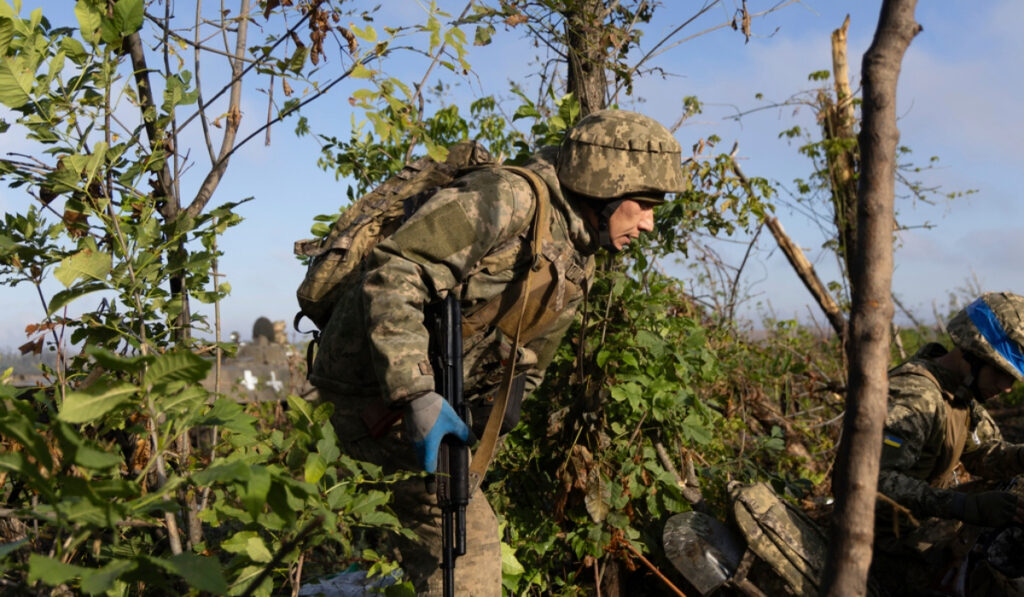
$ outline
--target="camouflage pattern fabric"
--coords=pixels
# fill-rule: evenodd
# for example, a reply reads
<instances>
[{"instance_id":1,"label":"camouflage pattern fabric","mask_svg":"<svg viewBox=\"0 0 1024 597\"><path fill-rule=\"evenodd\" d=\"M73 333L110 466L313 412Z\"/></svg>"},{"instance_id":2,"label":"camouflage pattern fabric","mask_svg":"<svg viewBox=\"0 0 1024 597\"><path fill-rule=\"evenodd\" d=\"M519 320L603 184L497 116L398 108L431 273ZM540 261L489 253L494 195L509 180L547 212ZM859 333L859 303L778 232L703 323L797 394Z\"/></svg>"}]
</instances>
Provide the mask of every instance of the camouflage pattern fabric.
<instances>
[{"instance_id":1,"label":"camouflage pattern fabric","mask_svg":"<svg viewBox=\"0 0 1024 597\"><path fill-rule=\"evenodd\" d=\"M396 534L378 537L379 542L393 551L389 555L397 559L406 578L412 580L417 596L443 596L444 571L440 568L442 544L440 514L435 493L426 491L423 477L415 476L390 486L394 493L392 507L405 527L413 532L415 537L411 538ZM474 597L498 597L502 596L501 577L501 550L497 519L485 497L478 489L473 495L467 508L467 554L456 558L455 577L455 595ZM356 459L381 466L385 474L417 469L413 451L404 437L404 425L396 425L382 438L370 438L360 418L361 411L374 402L374 398L341 397L321 389L321 397L338 405L332 418L343 452Z\"/></svg>"},{"instance_id":2,"label":"camouflage pattern fabric","mask_svg":"<svg viewBox=\"0 0 1024 597\"><path fill-rule=\"evenodd\" d=\"M959 462L973 475L989 480L1008 479L1024 471L1020 447L1004 441L995 422L962 382L962 376L939 365L932 359L946 352L940 346L933 344L925 347L916 355L889 373L889 403L884 432L878 490L910 510L921 525L914 528L902 514L896 514L892 506L879 502L876 512L875 549L872 572L893 595L924 594L945 574L958 534L973 528L951 518L951 505L956 491L979 491L987 488L986 484L953 488L958 482L953 471Z\"/></svg>"},{"instance_id":3,"label":"camouflage pattern fabric","mask_svg":"<svg viewBox=\"0 0 1024 597\"><path fill-rule=\"evenodd\" d=\"M558 176L565 187L579 194L599 199L611 199L634 194L638 195L682 192L688 188L681 171L681 149L679 143L667 129L655 120L634 112L615 110L602 110L586 116L567 134L557 164Z\"/></svg>"},{"instance_id":4,"label":"camouflage pattern fabric","mask_svg":"<svg viewBox=\"0 0 1024 597\"><path fill-rule=\"evenodd\" d=\"M451 289L458 288L466 318L498 296L504 296L530 265L527 240L534 202L528 183L521 176L498 169L484 169L460 178L450 187L439 191L398 230L374 249L362 286L342 297L325 329L311 377L314 384L344 396L380 396L395 403L434 388L433 374L427 359L428 334L422 318L425 305L440 299ZM535 389L582 300L582 287L592 276L596 236L562 194L552 161L558 151L552 148L540 151L527 165L548 184L551 206L550 237L541 249L561 270L552 282L560 311L546 329L520 349L521 372L527 375L526 393ZM503 360L509 355L510 341L499 328L485 329L464 340L465 395L472 403L492 396L500 382Z\"/></svg>"},{"instance_id":5,"label":"camouflage pattern fabric","mask_svg":"<svg viewBox=\"0 0 1024 597\"><path fill-rule=\"evenodd\" d=\"M1006 479L1024 471L1024 462L1020 461L1021 450L1015 445L1004 441L998 427L984 408L971 395L959 375L938 365L932 360L916 356L890 373L889 404L883 437L883 444L878 490L907 508L919 518L948 516L953 491L948 488L956 484L951 472L959 462L973 475L988 479ZM884 536L892 536L892 508L880 505L876 532ZM935 350L933 345L922 350Z\"/></svg>"},{"instance_id":6,"label":"camouflage pattern fabric","mask_svg":"<svg viewBox=\"0 0 1024 597\"><path fill-rule=\"evenodd\" d=\"M994 364L1020 381L1024 381L1024 374L1001 353L1005 351L1013 352L1024 345L1024 297L1007 292L993 292L983 294L976 302L983 302L995 317L996 321L1009 343L993 345L980 330L970 315L973 305L959 311L948 323L947 330L955 345L965 352L975 355Z\"/></svg>"},{"instance_id":7,"label":"camouflage pattern fabric","mask_svg":"<svg viewBox=\"0 0 1024 597\"><path fill-rule=\"evenodd\" d=\"M363 282L346 290L324 330L311 377L323 399L335 403L334 423L346 454L382 466L386 471L417 470L412 449L398 424L381 438L371 438L360 416L369 407L383 403L399 405L412 396L435 387L428 357L429 334L423 323L423 307L453 291L459 292L466 319L498 297L508 296L532 262L528 243L535 200L525 178L500 169L482 169L468 174L430 198L403 226L373 249ZM519 350L520 373L526 376L526 394L535 390L584 297L582 289L593 276L597 236L563 195L553 165L558 148L543 149L526 165L544 180L550 193L550 233L541 247L544 258L554 270L542 292L559 311ZM421 596L442 594L440 519L434 495L425 491L422 478L414 478L395 487L393 508L405 527L412 529L419 538L414 542L399 536L385 538ZM497 522L485 498L477 490L467 511L467 554L456 561L456 595L501 596L501 556ZM464 390L474 416L471 425L480 436L512 342L498 325L482 327L464 339Z\"/></svg>"},{"instance_id":8,"label":"camouflage pattern fabric","mask_svg":"<svg viewBox=\"0 0 1024 597\"><path fill-rule=\"evenodd\" d=\"M485 167L466 174L434 194L368 255L360 282L345 289L323 330L310 379L336 408L333 420L348 454L390 470L417 469L411 447L397 425L378 439L371 438L359 416L372 406L400 406L416 396L436 388L428 356L429 336L423 320L425 307L456 291L463 311L463 357L465 397L476 420L469 422L479 436L513 345L500 307L495 321L488 323L494 301L519 301L519 282L534 264L529 242L536 202L528 180L506 169ZM575 315L594 273L594 254L598 248L598 231L585 221L580 200L571 190L599 200L634 193L670 193L684 190L679 145L665 128L650 119L630 112L602 113L586 118L572 130L563 148L544 148L523 166L537 174L548 188L551 216L540 250L544 271L533 274L542 282L523 299L533 322L518 353L516 374L524 377L527 395L541 383L545 371ZM431 495L422 490L421 478L395 488L394 510L404 525L418 534L419 542L389 537L419 594L440 594L438 514ZM485 499L477 491L470 506L466 554L456 564L456 595L501 595L501 562L497 523Z\"/></svg>"}]
</instances>

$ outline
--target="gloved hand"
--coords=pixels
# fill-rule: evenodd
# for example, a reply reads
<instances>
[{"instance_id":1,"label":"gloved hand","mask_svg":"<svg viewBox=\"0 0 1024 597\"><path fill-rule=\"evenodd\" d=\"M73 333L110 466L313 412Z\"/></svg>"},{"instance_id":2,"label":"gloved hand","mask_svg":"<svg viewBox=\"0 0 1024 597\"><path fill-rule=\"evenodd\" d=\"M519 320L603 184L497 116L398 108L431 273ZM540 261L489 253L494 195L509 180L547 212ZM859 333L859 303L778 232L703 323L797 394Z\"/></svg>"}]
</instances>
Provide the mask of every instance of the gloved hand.
<instances>
[{"instance_id":1,"label":"gloved hand","mask_svg":"<svg viewBox=\"0 0 1024 597\"><path fill-rule=\"evenodd\" d=\"M1003 491L989 491L975 494L957 494L964 499L956 499L954 505L955 515L966 523L986 527L999 527L1012 523L1017 512L1018 498L1014 494Z\"/></svg>"},{"instance_id":2,"label":"gloved hand","mask_svg":"<svg viewBox=\"0 0 1024 597\"><path fill-rule=\"evenodd\" d=\"M467 425L462 421L444 398L435 392L429 392L414 399L407 404L404 416L407 431L413 443L418 463L427 473L434 473L436 469L439 446L445 435L454 435L464 443L468 440L470 431Z\"/></svg>"}]
</instances>

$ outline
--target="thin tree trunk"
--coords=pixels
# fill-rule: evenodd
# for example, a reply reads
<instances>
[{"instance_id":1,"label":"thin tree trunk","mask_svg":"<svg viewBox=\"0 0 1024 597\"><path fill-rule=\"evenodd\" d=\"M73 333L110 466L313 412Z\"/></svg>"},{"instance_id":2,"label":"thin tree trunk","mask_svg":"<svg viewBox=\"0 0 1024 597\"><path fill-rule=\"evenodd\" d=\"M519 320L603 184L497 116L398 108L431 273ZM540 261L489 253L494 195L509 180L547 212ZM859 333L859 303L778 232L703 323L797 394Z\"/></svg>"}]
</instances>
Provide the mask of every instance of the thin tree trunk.
<instances>
[{"instance_id":1,"label":"thin tree trunk","mask_svg":"<svg viewBox=\"0 0 1024 597\"><path fill-rule=\"evenodd\" d=\"M584 0L565 12L565 21L568 65L567 91L573 93L580 102L582 117L605 108L608 84L605 66L608 59L606 46L601 39L605 29L604 20L608 10L605 6L605 0Z\"/></svg>"},{"instance_id":2,"label":"thin tree trunk","mask_svg":"<svg viewBox=\"0 0 1024 597\"><path fill-rule=\"evenodd\" d=\"M839 250L848 279L852 260L856 252L857 208L857 187L858 149L854 131L855 113L849 79L847 56L847 32L849 24L848 15L840 28L833 31L831 37L835 99L834 103L826 97L822 99L824 116L822 125L824 138L826 142L826 158L832 195L835 224L838 232Z\"/></svg>"},{"instance_id":3,"label":"thin tree trunk","mask_svg":"<svg viewBox=\"0 0 1024 597\"><path fill-rule=\"evenodd\" d=\"M847 323L840 309L818 276L812 264L808 261L803 252L788 236L776 218L770 216L765 220L773 236L805 286L810 291L839 337L841 345L845 345L847 334Z\"/></svg>"},{"instance_id":4,"label":"thin tree trunk","mask_svg":"<svg viewBox=\"0 0 1024 597\"><path fill-rule=\"evenodd\" d=\"M829 549L821 594L831 597L865 594L868 570L872 553L874 510L888 380L886 374L889 358L889 329L893 312L891 296L893 209L896 152L899 134L896 123L895 98L902 57L920 27L913 18L917 0L884 0L875 37L863 60L864 97L862 110L863 118L859 141L862 163L858 194L857 250L851 265L852 304L848 350L849 376L846 411L833 484L836 500L837 523Z\"/></svg>"}]
</instances>

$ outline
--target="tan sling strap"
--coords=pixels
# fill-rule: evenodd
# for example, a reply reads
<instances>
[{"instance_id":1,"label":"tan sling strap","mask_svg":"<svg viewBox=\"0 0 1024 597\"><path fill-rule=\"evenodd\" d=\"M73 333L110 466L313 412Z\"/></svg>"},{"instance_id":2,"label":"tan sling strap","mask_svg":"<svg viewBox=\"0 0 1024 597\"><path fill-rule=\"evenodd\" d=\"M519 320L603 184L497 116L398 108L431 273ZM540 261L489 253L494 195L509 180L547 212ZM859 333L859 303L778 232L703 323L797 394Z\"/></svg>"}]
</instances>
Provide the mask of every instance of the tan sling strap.
<instances>
[{"instance_id":1,"label":"tan sling strap","mask_svg":"<svg viewBox=\"0 0 1024 597\"><path fill-rule=\"evenodd\" d=\"M546 184L536 173L524 168L513 166L501 166L525 178L529 183L536 199L536 205L530 240L533 260L520 287L523 298L516 328L512 339L510 355L490 414L482 436L469 466L469 495L471 496L480 485L488 467L495 454L498 438L511 393L518 354L522 326L528 301L524 299L530 292L532 274L541 264L541 241L549 225L549 210L550 198Z\"/></svg>"}]
</instances>

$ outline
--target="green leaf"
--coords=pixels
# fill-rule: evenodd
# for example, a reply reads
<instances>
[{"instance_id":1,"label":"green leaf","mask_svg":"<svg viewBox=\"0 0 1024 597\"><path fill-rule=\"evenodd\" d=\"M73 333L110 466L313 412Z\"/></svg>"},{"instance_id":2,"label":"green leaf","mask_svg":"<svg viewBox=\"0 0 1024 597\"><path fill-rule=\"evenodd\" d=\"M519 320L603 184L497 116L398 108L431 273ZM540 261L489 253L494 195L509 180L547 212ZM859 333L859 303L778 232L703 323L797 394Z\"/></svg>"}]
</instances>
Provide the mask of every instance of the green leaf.
<instances>
[{"instance_id":1,"label":"green leaf","mask_svg":"<svg viewBox=\"0 0 1024 597\"><path fill-rule=\"evenodd\" d=\"M241 502L249 514L255 519L260 513L265 505L272 481L270 473L264 466L255 465L251 467L250 474L245 490L240 497Z\"/></svg>"},{"instance_id":2,"label":"green leaf","mask_svg":"<svg viewBox=\"0 0 1024 597\"><path fill-rule=\"evenodd\" d=\"M25 59L19 56L4 56L0 62L0 102L10 108L20 108L29 102L34 79L34 72L27 63Z\"/></svg>"},{"instance_id":3,"label":"green leaf","mask_svg":"<svg viewBox=\"0 0 1024 597\"><path fill-rule=\"evenodd\" d=\"M300 74L305 63L309 52L308 48L304 46L300 46L295 49L293 55L289 58L286 69L296 74Z\"/></svg>"},{"instance_id":4,"label":"green leaf","mask_svg":"<svg viewBox=\"0 0 1024 597\"><path fill-rule=\"evenodd\" d=\"M375 30L370 24L364 29L360 29L353 25L349 27L355 36L370 43L375 43L377 40L377 34Z\"/></svg>"},{"instance_id":5,"label":"green leaf","mask_svg":"<svg viewBox=\"0 0 1024 597\"><path fill-rule=\"evenodd\" d=\"M340 450L337 443L337 439L332 426L329 427L330 433L330 437L326 437L318 441L316 445L317 450L327 464L335 461L340 457ZM326 434L329 423L325 423L322 428Z\"/></svg>"},{"instance_id":6,"label":"green leaf","mask_svg":"<svg viewBox=\"0 0 1024 597\"><path fill-rule=\"evenodd\" d=\"M322 456L318 453L309 453L307 456L304 469L304 478L306 482L314 484L320 480L326 472L327 464Z\"/></svg>"},{"instance_id":7,"label":"green leaf","mask_svg":"<svg viewBox=\"0 0 1024 597\"><path fill-rule=\"evenodd\" d=\"M69 459L77 465L90 470L104 470L121 464L122 460L119 452L109 452L101 449L82 437L72 426L61 422L54 427L65 458Z\"/></svg>"},{"instance_id":8,"label":"green leaf","mask_svg":"<svg viewBox=\"0 0 1024 597\"><path fill-rule=\"evenodd\" d=\"M308 401L296 395L289 394L286 399L290 408L301 413L309 423L314 423L313 418L312 407Z\"/></svg>"},{"instance_id":9,"label":"green leaf","mask_svg":"<svg viewBox=\"0 0 1024 597\"><path fill-rule=\"evenodd\" d=\"M87 59L89 55L82 44L76 39L69 37L63 37L60 42L60 49L65 52L70 59L76 63L80 63Z\"/></svg>"},{"instance_id":10,"label":"green leaf","mask_svg":"<svg viewBox=\"0 0 1024 597\"><path fill-rule=\"evenodd\" d=\"M682 429L684 437L697 443L705 445L710 443L713 438L711 431L705 425L701 417L695 413L691 413L682 421Z\"/></svg>"},{"instance_id":11,"label":"green leaf","mask_svg":"<svg viewBox=\"0 0 1024 597\"><path fill-rule=\"evenodd\" d=\"M207 469L194 474L192 478L195 483L200 486L207 486L217 482L226 483L237 481L247 481L251 475L251 468L248 463L240 460L235 460L230 462L217 464Z\"/></svg>"},{"instance_id":12,"label":"green leaf","mask_svg":"<svg viewBox=\"0 0 1024 597\"><path fill-rule=\"evenodd\" d=\"M23 545L28 542L28 538L26 537L10 543L0 544L0 561L4 558L9 554L17 550Z\"/></svg>"},{"instance_id":13,"label":"green leaf","mask_svg":"<svg viewBox=\"0 0 1024 597\"><path fill-rule=\"evenodd\" d=\"M78 279L90 279L98 281L103 281L112 268L112 259L110 254L86 248L62 260L60 264L54 271L54 277L68 289Z\"/></svg>"},{"instance_id":14,"label":"green leaf","mask_svg":"<svg viewBox=\"0 0 1024 597\"><path fill-rule=\"evenodd\" d=\"M268 562L272 559L272 555L262 538L254 531L240 531L227 540L221 543L221 547L230 553L243 554L247 555L251 560L264 563Z\"/></svg>"},{"instance_id":15,"label":"green leaf","mask_svg":"<svg viewBox=\"0 0 1024 597\"><path fill-rule=\"evenodd\" d=\"M130 399L137 391L136 387L130 383L101 380L83 391L72 391L67 395L58 415L58 419L70 423L86 423L98 419Z\"/></svg>"},{"instance_id":16,"label":"green leaf","mask_svg":"<svg viewBox=\"0 0 1024 597\"><path fill-rule=\"evenodd\" d=\"M216 595L221 595L227 593L228 587L219 563L215 558L202 556L189 552L186 552L173 556L168 560L175 572L183 578L191 587Z\"/></svg>"},{"instance_id":17,"label":"green leaf","mask_svg":"<svg viewBox=\"0 0 1024 597\"><path fill-rule=\"evenodd\" d=\"M525 573L525 569L515 556L515 549L503 542L501 544L501 562L503 575L520 576Z\"/></svg>"},{"instance_id":18,"label":"green leaf","mask_svg":"<svg viewBox=\"0 0 1024 597\"><path fill-rule=\"evenodd\" d=\"M98 291L107 290L106 285L100 282L91 282L66 290L60 291L54 295L47 307L47 314L51 315L82 296Z\"/></svg>"},{"instance_id":19,"label":"green leaf","mask_svg":"<svg viewBox=\"0 0 1024 597\"><path fill-rule=\"evenodd\" d=\"M39 465L47 469L52 468L53 464L52 458L45 440L36 430L32 422L23 417L11 415L0 418L0 436L3 436L16 439L36 461Z\"/></svg>"},{"instance_id":20,"label":"green leaf","mask_svg":"<svg viewBox=\"0 0 1024 597\"><path fill-rule=\"evenodd\" d=\"M477 26L475 30L474 41L474 45L481 46L489 45L491 43L492 37L495 32L495 28L491 25L484 26Z\"/></svg>"},{"instance_id":21,"label":"green leaf","mask_svg":"<svg viewBox=\"0 0 1024 597\"><path fill-rule=\"evenodd\" d=\"M102 23L102 15L90 0L78 0L75 6L74 10L83 39L92 44L97 43L96 34Z\"/></svg>"},{"instance_id":22,"label":"green leaf","mask_svg":"<svg viewBox=\"0 0 1024 597\"><path fill-rule=\"evenodd\" d=\"M183 381L189 383L197 383L202 381L212 366L211 362L187 350L178 350L158 356L145 373L145 384L150 387L163 383L174 381Z\"/></svg>"},{"instance_id":23,"label":"green leaf","mask_svg":"<svg viewBox=\"0 0 1024 597\"><path fill-rule=\"evenodd\" d=\"M373 73L370 69L368 69L360 63L358 63L352 67L350 75L351 77L359 79L366 79L372 77ZM356 94L353 94L354 97L360 97Z\"/></svg>"},{"instance_id":24,"label":"green leaf","mask_svg":"<svg viewBox=\"0 0 1024 597\"><path fill-rule=\"evenodd\" d=\"M252 437L256 435L255 423L256 419L244 411L241 405L232 400L221 398L215 402L208 413L196 423L211 426L220 426L225 429L243 436Z\"/></svg>"},{"instance_id":25,"label":"green leaf","mask_svg":"<svg viewBox=\"0 0 1024 597\"><path fill-rule=\"evenodd\" d=\"M0 17L0 55L7 55L7 50L13 38L14 32L14 26L12 21L10 18Z\"/></svg>"},{"instance_id":26,"label":"green leaf","mask_svg":"<svg viewBox=\"0 0 1024 597\"><path fill-rule=\"evenodd\" d=\"M186 413L204 403L211 394L199 384L187 386L180 391L169 393L162 393L156 396L155 404L158 409L164 413L177 414Z\"/></svg>"},{"instance_id":27,"label":"green leaf","mask_svg":"<svg viewBox=\"0 0 1024 597\"><path fill-rule=\"evenodd\" d=\"M58 560L32 552L29 556L28 584L32 584L40 580L51 586L59 585L84 574L89 569L63 563Z\"/></svg>"},{"instance_id":28,"label":"green leaf","mask_svg":"<svg viewBox=\"0 0 1024 597\"><path fill-rule=\"evenodd\" d=\"M53 484L51 480L43 479L36 464L29 461L24 452L10 452L4 454L0 452L0 471L7 471L18 477L29 482L29 485L35 490L40 492L50 499L56 499L53 493Z\"/></svg>"},{"instance_id":29,"label":"green leaf","mask_svg":"<svg viewBox=\"0 0 1024 597\"><path fill-rule=\"evenodd\" d=\"M114 560L99 570L87 572L82 577L81 587L84 592L90 594L94 594L106 592L110 590L114 587L114 583L123 575L137 568L138 563L130 560Z\"/></svg>"},{"instance_id":30,"label":"green leaf","mask_svg":"<svg viewBox=\"0 0 1024 597\"><path fill-rule=\"evenodd\" d=\"M108 371L134 373L141 372L145 366L153 361L155 357L151 355L128 357L116 354L102 347L93 345L86 348L84 352L93 357L98 364Z\"/></svg>"},{"instance_id":31,"label":"green leaf","mask_svg":"<svg viewBox=\"0 0 1024 597\"><path fill-rule=\"evenodd\" d=\"M114 25L122 36L127 36L139 30L143 24L144 10L144 5L143 0L119 0L114 4L113 17Z\"/></svg>"}]
</instances>

